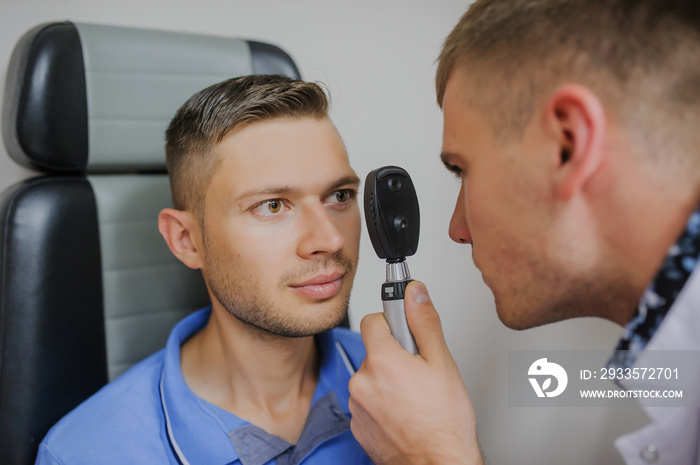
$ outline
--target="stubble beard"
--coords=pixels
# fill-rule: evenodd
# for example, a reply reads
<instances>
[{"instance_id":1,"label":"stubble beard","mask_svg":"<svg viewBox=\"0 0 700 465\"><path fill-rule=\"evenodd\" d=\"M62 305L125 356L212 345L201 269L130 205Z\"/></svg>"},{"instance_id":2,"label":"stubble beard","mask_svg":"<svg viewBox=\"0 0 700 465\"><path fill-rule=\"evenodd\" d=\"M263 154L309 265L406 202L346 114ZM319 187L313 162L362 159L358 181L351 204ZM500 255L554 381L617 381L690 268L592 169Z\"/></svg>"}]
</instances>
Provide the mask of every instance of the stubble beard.
<instances>
[{"instance_id":1,"label":"stubble beard","mask_svg":"<svg viewBox=\"0 0 700 465\"><path fill-rule=\"evenodd\" d=\"M265 289L252 276L248 275L238 266L223 259L225 255L219 252L211 240L204 234L204 250L207 263L207 284L211 292L226 311L239 321L254 334L263 337L297 338L310 336L327 331L340 325L346 317L349 305L351 283L344 282L345 288L341 293L330 298L316 301L319 305L336 300L335 304L312 321L305 321L293 318L296 314L293 308L285 307L275 303L269 297L270 293L289 288L287 284L294 283L298 279L307 278L322 270L333 268L345 272L344 280L352 280L354 276L354 266L351 259L339 251L324 259L284 275L273 289Z\"/></svg>"},{"instance_id":2,"label":"stubble beard","mask_svg":"<svg viewBox=\"0 0 700 465\"><path fill-rule=\"evenodd\" d=\"M545 267L543 263L531 264L528 285L513 287L500 293L493 291L498 315L503 324L512 329L523 330L573 318L584 317L598 317L614 321L622 313L631 313L636 306L640 293L632 287L627 277L611 270L599 269L594 272L590 271L584 275L574 275L568 270Z\"/></svg>"}]
</instances>

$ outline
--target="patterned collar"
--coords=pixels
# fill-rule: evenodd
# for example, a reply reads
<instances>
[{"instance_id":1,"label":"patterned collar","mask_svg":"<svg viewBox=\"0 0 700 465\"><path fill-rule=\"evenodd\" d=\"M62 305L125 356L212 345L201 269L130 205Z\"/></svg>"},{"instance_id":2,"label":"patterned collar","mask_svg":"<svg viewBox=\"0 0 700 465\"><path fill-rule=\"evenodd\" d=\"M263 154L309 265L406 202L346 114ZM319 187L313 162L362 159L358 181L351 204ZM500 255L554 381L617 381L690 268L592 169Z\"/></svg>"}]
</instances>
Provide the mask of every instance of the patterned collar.
<instances>
[{"instance_id":1,"label":"patterned collar","mask_svg":"<svg viewBox=\"0 0 700 465\"><path fill-rule=\"evenodd\" d=\"M700 207L688 219L685 229L675 244L671 246L656 276L647 288L641 298L634 315L626 327L613 355L610 360L608 366L616 368L624 368L631 367L641 352L654 335L691 274L697 265L700 254Z\"/></svg>"}]
</instances>

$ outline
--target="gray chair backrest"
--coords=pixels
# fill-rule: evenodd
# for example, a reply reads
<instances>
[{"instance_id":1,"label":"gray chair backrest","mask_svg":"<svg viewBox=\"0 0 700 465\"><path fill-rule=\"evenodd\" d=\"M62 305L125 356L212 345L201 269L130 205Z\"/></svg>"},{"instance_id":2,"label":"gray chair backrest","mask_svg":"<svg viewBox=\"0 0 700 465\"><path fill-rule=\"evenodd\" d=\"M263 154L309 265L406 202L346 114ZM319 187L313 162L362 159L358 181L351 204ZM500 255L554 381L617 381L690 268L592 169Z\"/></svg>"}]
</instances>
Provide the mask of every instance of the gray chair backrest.
<instances>
[{"instance_id":1,"label":"gray chair backrest","mask_svg":"<svg viewBox=\"0 0 700 465\"><path fill-rule=\"evenodd\" d=\"M38 444L51 425L88 396L136 362L163 347L171 327L186 314L209 303L200 272L189 269L172 256L157 231L157 213L171 203L164 153L164 130L178 107L196 91L226 78L249 74L284 74L298 79L299 73L291 58L276 46L253 41L193 34L63 22L40 25L26 33L16 45L8 68L2 121L3 139L9 155L23 165L49 174L12 185L0 198L0 364L0 464L25 465L33 463Z\"/></svg>"}]
</instances>

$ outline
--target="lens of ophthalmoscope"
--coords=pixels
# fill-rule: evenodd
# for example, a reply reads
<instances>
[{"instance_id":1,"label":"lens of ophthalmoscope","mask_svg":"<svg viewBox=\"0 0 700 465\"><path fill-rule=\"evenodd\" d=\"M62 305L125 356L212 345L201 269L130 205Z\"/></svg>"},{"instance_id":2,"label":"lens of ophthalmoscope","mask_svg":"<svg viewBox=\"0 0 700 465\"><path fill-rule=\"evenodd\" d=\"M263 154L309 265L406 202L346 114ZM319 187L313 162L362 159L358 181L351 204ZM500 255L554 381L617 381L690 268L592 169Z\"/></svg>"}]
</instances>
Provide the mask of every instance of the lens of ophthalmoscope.
<instances>
[{"instance_id":1,"label":"lens of ophthalmoscope","mask_svg":"<svg viewBox=\"0 0 700 465\"><path fill-rule=\"evenodd\" d=\"M391 191L395 192L401 189L401 181L398 177L393 177L388 180L388 186Z\"/></svg>"},{"instance_id":2,"label":"lens of ophthalmoscope","mask_svg":"<svg viewBox=\"0 0 700 465\"><path fill-rule=\"evenodd\" d=\"M403 231L407 228L408 224L408 221L405 216L401 215L397 215L394 220L394 228L399 232Z\"/></svg>"}]
</instances>

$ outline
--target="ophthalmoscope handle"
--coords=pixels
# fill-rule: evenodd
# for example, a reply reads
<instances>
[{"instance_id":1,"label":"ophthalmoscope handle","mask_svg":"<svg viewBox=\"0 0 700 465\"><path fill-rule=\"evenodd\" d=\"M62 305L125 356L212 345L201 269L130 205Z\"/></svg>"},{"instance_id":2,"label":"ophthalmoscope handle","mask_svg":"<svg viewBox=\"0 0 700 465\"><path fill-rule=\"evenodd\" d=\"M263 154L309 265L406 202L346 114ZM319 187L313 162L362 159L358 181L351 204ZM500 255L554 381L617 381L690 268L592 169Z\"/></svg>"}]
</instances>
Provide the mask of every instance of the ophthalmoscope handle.
<instances>
[{"instance_id":1,"label":"ophthalmoscope handle","mask_svg":"<svg viewBox=\"0 0 700 465\"><path fill-rule=\"evenodd\" d=\"M408 275L405 280L397 281L388 281L382 285L382 293L381 297L384 311L384 315L392 334L405 350L414 355L419 353L415 340L409 329L405 313L405 302L404 298L406 286L413 280Z\"/></svg>"}]
</instances>

